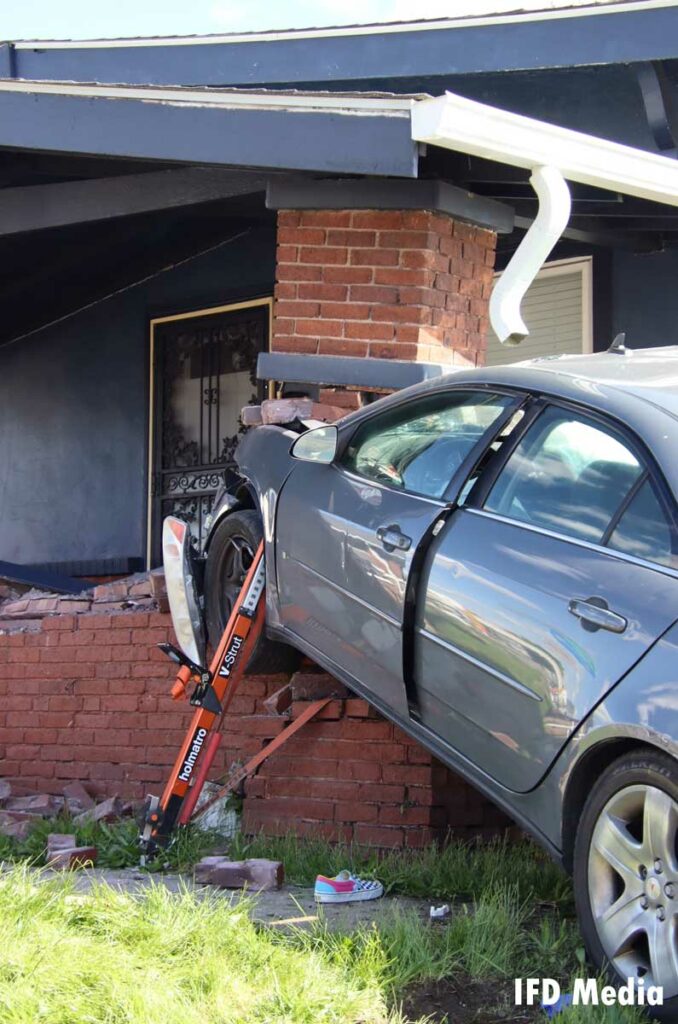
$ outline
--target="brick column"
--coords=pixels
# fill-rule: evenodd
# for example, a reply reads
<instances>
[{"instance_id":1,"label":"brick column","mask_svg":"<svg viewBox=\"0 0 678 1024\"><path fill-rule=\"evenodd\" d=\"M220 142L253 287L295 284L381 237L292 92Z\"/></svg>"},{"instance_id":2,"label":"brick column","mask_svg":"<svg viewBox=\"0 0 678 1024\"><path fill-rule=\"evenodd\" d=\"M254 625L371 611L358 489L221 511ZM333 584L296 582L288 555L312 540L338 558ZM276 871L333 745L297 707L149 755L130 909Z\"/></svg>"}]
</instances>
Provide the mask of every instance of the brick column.
<instances>
[{"instance_id":1,"label":"brick column","mask_svg":"<svg viewBox=\"0 0 678 1024\"><path fill-rule=\"evenodd\" d=\"M272 348L284 352L442 362L458 367L484 364L489 301L495 255L496 233L453 219L450 215L423 210L318 210L279 210L277 268ZM449 828L466 837L505 827L509 820L408 736L381 717L363 701L349 697L332 702L321 718L309 724L246 788L244 825L247 831L294 832L394 847L422 845L445 835ZM333 403L350 405L350 395L335 395Z\"/></svg>"},{"instance_id":2,"label":"brick column","mask_svg":"<svg viewBox=\"0 0 678 1024\"><path fill-rule=\"evenodd\" d=\"M457 221L446 214L423 211L331 210L281 210L278 215L277 274L273 350L300 353L375 357L442 362L457 366L474 366L483 364L488 323L487 308L492 283L496 238L495 232Z\"/></svg>"}]
</instances>

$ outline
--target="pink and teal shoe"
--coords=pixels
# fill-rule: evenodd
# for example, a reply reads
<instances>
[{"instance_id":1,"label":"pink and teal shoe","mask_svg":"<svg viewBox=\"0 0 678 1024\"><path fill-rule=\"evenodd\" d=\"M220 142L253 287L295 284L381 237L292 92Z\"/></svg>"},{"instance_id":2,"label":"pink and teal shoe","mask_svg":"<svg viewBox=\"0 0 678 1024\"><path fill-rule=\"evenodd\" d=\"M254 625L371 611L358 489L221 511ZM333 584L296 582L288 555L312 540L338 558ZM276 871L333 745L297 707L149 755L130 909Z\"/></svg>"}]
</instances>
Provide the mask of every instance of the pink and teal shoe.
<instances>
[{"instance_id":1,"label":"pink and teal shoe","mask_svg":"<svg viewBox=\"0 0 678 1024\"><path fill-rule=\"evenodd\" d=\"M384 891L382 883L375 880L363 880L353 875L347 870L341 870L338 875L332 878L320 875L316 878L314 894L316 902L325 903L340 903L369 900L380 898Z\"/></svg>"}]
</instances>

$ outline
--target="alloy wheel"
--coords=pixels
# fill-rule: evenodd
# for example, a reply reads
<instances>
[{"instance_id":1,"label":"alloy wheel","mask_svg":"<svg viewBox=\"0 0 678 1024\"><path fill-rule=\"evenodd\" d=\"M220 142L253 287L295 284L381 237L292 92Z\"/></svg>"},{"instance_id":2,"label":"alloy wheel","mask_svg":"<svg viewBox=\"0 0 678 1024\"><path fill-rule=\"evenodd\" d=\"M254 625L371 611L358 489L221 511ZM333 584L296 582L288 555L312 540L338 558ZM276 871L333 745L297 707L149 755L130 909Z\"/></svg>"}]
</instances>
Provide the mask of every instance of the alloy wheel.
<instances>
[{"instance_id":1,"label":"alloy wheel","mask_svg":"<svg viewBox=\"0 0 678 1024\"><path fill-rule=\"evenodd\" d=\"M244 537L236 535L230 538L223 555L223 572L222 577L226 616L228 616L238 596L247 573L254 559L254 552L250 543Z\"/></svg>"},{"instance_id":2,"label":"alloy wheel","mask_svg":"<svg viewBox=\"0 0 678 1024\"><path fill-rule=\"evenodd\" d=\"M642 979L646 984L663 986L665 1000L678 994L678 804L664 790L648 785L633 785L620 790L610 798L601 811L592 834L588 865L588 889L593 918L606 958L623 978Z\"/></svg>"}]
</instances>

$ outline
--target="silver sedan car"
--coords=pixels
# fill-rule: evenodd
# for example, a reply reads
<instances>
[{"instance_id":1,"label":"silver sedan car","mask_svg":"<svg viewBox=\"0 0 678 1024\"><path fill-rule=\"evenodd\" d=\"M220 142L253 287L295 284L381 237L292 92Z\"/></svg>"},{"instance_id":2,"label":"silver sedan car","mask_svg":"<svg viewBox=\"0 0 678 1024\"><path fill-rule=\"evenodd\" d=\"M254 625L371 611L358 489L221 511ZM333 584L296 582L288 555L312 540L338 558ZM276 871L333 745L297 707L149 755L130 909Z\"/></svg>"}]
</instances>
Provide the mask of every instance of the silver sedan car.
<instances>
[{"instance_id":1,"label":"silver sedan car","mask_svg":"<svg viewBox=\"0 0 678 1024\"><path fill-rule=\"evenodd\" d=\"M278 666L292 647L313 658L507 811L573 873L580 924L592 959L621 976L663 986L666 1019L676 1019L678 1003L678 347L539 360L507 367L460 371L391 395L333 424L302 433L266 425L248 432L236 453L240 475L216 502L206 546L205 602L209 631L217 639L261 534L266 544L268 634L255 654L254 667Z\"/></svg>"}]
</instances>

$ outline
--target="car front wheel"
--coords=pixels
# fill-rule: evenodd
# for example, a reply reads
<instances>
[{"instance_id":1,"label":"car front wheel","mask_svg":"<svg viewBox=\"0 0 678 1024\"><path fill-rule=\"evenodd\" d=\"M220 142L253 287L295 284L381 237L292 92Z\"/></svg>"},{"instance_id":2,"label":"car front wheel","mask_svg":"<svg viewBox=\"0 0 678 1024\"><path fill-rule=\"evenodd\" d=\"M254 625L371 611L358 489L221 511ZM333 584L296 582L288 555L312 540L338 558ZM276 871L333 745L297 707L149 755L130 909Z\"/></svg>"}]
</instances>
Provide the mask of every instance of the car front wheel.
<instances>
[{"instance_id":1,"label":"car front wheel","mask_svg":"<svg viewBox=\"0 0 678 1024\"><path fill-rule=\"evenodd\" d=\"M209 544L205 572L205 613L209 642L213 649L217 647L229 618L230 614L263 535L261 519L255 510L246 509L235 511L225 516L219 523ZM246 670L251 674L272 674L293 671L299 655L289 646L269 640L263 633L256 643Z\"/></svg>"},{"instance_id":2,"label":"car front wheel","mask_svg":"<svg viewBox=\"0 0 678 1024\"><path fill-rule=\"evenodd\" d=\"M659 752L640 751L618 758L596 782L585 806L576 837L573 874L578 915L588 952L596 966L605 967L623 984L628 979L643 980L646 990L651 985L663 987L664 1006L652 1011L658 1020L678 1020L678 762Z\"/></svg>"}]
</instances>

